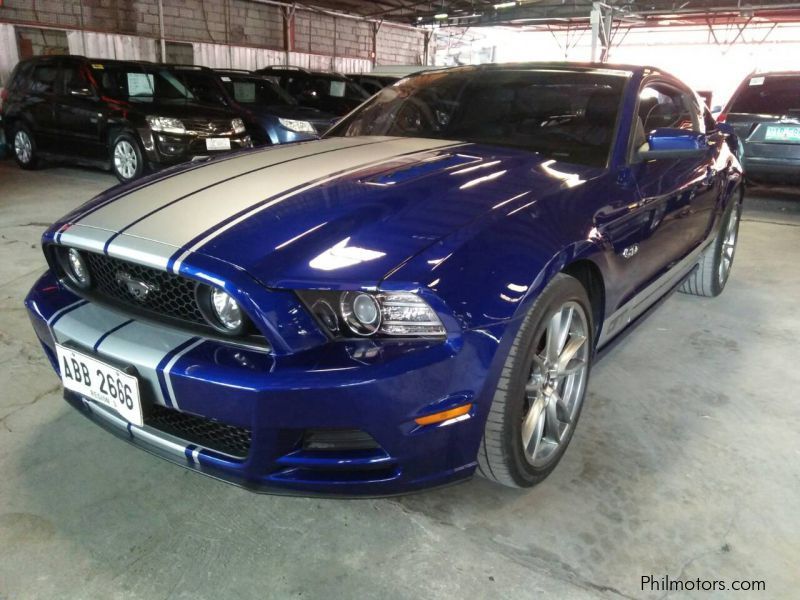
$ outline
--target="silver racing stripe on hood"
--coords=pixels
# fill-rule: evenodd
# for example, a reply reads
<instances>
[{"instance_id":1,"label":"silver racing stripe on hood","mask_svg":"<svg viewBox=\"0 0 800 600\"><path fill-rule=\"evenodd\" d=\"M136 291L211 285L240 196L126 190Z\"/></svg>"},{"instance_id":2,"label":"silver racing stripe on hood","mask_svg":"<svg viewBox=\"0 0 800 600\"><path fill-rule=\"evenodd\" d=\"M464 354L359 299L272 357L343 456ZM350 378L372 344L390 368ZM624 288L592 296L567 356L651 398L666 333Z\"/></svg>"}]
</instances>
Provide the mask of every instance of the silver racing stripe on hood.
<instances>
[{"instance_id":1,"label":"silver racing stripe on hood","mask_svg":"<svg viewBox=\"0 0 800 600\"><path fill-rule=\"evenodd\" d=\"M264 210L287 198L366 167L391 160L398 156L452 146L453 142L407 138L399 138L373 145L352 147L347 150L326 154L317 154L293 161L290 165L278 165L270 169L242 176L222 185L210 187L168 206L124 231L128 236L157 241L163 244L184 250L173 270L177 272L184 255L196 250L219 234L259 211ZM116 239L107 247L113 256Z\"/></svg>"},{"instance_id":2,"label":"silver racing stripe on hood","mask_svg":"<svg viewBox=\"0 0 800 600\"><path fill-rule=\"evenodd\" d=\"M177 273L186 257L217 236L251 216L288 198L349 174L405 156L464 144L460 142L426 139L379 137L340 138L288 146L254 156L247 155L221 164L214 164L158 182L124 196L77 221L57 237L60 243L163 269L168 268ZM249 167L260 161L261 168L242 171L238 166L239 161L247 161ZM225 170L235 167L235 176ZM263 164L269 154L269 164Z\"/></svg>"},{"instance_id":3,"label":"silver racing stripe on hood","mask_svg":"<svg viewBox=\"0 0 800 600\"><path fill-rule=\"evenodd\" d=\"M86 226L118 232L145 216L161 209L171 203L213 186L218 186L247 174L256 173L275 166L309 156L346 149L368 143L377 143L388 138L335 138L330 140L273 147L267 150L247 152L237 157L209 163L201 167L167 177L127 193L76 219L74 223L79 223Z\"/></svg>"}]
</instances>

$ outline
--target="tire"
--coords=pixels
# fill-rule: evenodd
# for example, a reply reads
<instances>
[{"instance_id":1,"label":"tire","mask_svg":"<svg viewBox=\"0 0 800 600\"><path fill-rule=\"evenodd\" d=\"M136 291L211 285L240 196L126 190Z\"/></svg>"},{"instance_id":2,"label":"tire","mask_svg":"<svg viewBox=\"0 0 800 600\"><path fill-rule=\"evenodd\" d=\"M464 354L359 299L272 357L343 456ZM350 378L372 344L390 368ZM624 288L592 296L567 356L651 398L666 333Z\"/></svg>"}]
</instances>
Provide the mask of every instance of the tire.
<instances>
[{"instance_id":1,"label":"tire","mask_svg":"<svg viewBox=\"0 0 800 600\"><path fill-rule=\"evenodd\" d=\"M115 138L111 148L111 167L118 180L124 183L132 181L143 175L145 171L145 164L144 157L137 139L131 133L122 133Z\"/></svg>"},{"instance_id":2,"label":"tire","mask_svg":"<svg viewBox=\"0 0 800 600\"><path fill-rule=\"evenodd\" d=\"M23 124L14 125L11 138L11 145L15 160L20 167L24 169L34 169L38 167L39 163L38 148L33 134L29 128Z\"/></svg>"},{"instance_id":3,"label":"tire","mask_svg":"<svg viewBox=\"0 0 800 600\"><path fill-rule=\"evenodd\" d=\"M721 294L729 278L733 262L737 242L742 202L742 194L738 192L738 196L727 208L720 220L719 228L713 242L703 251L697 267L682 284L678 291L687 294L705 297L715 297Z\"/></svg>"},{"instance_id":4,"label":"tire","mask_svg":"<svg viewBox=\"0 0 800 600\"><path fill-rule=\"evenodd\" d=\"M594 345L594 330L591 306L586 290L577 279L562 273L555 276L538 297L526 316L507 356L487 419L478 457L478 473L488 479L510 487L522 488L536 485L547 477L558 464L571 440L581 411L588 381ZM571 314L563 346L556 335L548 336L548 331L563 330L570 310ZM557 355L562 361L562 369L572 373L559 376L554 369L556 363L551 357ZM563 347L560 352L548 352L548 338L554 340L553 348ZM575 349L573 360L566 361L568 349ZM523 449L523 438L527 443L527 449ZM561 403L556 401L560 392Z\"/></svg>"}]
</instances>

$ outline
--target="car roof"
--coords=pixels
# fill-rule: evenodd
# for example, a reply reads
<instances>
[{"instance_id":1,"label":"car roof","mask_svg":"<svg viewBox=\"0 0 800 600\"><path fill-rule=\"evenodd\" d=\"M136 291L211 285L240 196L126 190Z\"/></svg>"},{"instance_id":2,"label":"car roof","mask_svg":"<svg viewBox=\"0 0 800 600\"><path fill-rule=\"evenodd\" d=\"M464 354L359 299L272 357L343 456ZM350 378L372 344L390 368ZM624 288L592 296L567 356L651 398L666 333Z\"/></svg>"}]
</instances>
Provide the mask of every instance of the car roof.
<instances>
[{"instance_id":1,"label":"car roof","mask_svg":"<svg viewBox=\"0 0 800 600\"><path fill-rule=\"evenodd\" d=\"M575 72L593 72L605 74L614 74L628 76L634 74L669 74L662 70L651 66L621 64L588 62L561 62L555 61L541 62L495 63L450 67L417 71L409 75L449 72L461 72L465 73L491 71L532 70L559 70Z\"/></svg>"}]
</instances>

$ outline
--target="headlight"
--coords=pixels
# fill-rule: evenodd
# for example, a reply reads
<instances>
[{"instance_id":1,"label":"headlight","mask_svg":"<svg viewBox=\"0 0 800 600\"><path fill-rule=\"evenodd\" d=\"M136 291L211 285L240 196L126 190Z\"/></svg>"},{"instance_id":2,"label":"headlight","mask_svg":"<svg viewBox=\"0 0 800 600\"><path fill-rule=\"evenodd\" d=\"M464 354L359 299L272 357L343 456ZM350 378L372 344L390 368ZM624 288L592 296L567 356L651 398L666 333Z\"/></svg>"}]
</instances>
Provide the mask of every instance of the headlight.
<instances>
[{"instance_id":1,"label":"headlight","mask_svg":"<svg viewBox=\"0 0 800 600\"><path fill-rule=\"evenodd\" d=\"M227 334L236 335L240 334L244 331L247 319L237 301L222 289L205 285L198 285L196 296L199 308L205 318L214 328Z\"/></svg>"},{"instance_id":2,"label":"headlight","mask_svg":"<svg viewBox=\"0 0 800 600\"><path fill-rule=\"evenodd\" d=\"M80 251L74 248L67 249L62 249L59 254L61 264L64 271L73 284L82 289L88 289L91 285L91 278L88 267Z\"/></svg>"},{"instance_id":3,"label":"headlight","mask_svg":"<svg viewBox=\"0 0 800 600\"><path fill-rule=\"evenodd\" d=\"M345 322L354 333L361 335L371 335L378 331L381 324L381 309L376 298L367 293L347 292L342 295L340 302L341 312Z\"/></svg>"},{"instance_id":4,"label":"headlight","mask_svg":"<svg viewBox=\"0 0 800 600\"><path fill-rule=\"evenodd\" d=\"M234 133L239 134L244 133L246 130L243 120L239 118L236 118L231 121L232 128Z\"/></svg>"},{"instance_id":5,"label":"headlight","mask_svg":"<svg viewBox=\"0 0 800 600\"><path fill-rule=\"evenodd\" d=\"M446 333L445 328L437 314L419 295L408 292L382 292L374 293L350 291L345 292L323 291L297 291L299 295L323 327L335 338L352 334L360 336L411 337L443 337Z\"/></svg>"},{"instance_id":6,"label":"headlight","mask_svg":"<svg viewBox=\"0 0 800 600\"><path fill-rule=\"evenodd\" d=\"M186 131L184 124L178 119L166 117L152 116L147 116L146 120L153 131L160 132L178 134L184 134Z\"/></svg>"},{"instance_id":7,"label":"headlight","mask_svg":"<svg viewBox=\"0 0 800 600\"><path fill-rule=\"evenodd\" d=\"M278 118L280 125L289 130L300 133L308 133L312 134L317 133L311 123L307 121Z\"/></svg>"}]
</instances>

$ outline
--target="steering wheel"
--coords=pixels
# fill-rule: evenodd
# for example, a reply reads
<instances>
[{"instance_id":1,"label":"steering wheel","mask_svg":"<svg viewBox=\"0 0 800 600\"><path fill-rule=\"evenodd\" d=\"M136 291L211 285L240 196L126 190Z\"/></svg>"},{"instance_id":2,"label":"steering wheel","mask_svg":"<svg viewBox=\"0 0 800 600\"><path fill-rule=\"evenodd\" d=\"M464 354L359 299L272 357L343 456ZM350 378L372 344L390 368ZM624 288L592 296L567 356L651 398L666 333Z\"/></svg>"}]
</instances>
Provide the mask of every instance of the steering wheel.
<instances>
[{"instance_id":1,"label":"steering wheel","mask_svg":"<svg viewBox=\"0 0 800 600\"><path fill-rule=\"evenodd\" d=\"M394 122L395 127L404 133L416 133L423 130L438 131L438 127L431 111L427 104L412 96L406 100L398 112Z\"/></svg>"}]
</instances>

